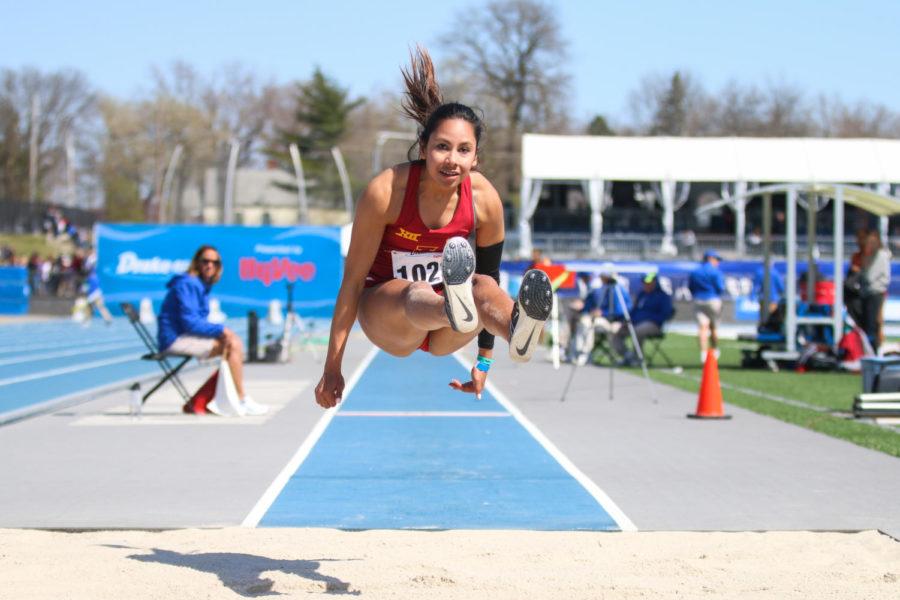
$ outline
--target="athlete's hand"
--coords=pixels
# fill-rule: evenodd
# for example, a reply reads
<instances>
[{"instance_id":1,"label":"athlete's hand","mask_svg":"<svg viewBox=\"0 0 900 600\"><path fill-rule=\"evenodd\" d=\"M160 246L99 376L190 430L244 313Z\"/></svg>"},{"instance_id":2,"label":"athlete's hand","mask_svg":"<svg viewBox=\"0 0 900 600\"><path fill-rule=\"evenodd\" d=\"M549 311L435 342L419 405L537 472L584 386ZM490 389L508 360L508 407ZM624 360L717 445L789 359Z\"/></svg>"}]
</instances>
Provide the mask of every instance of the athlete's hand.
<instances>
[{"instance_id":1,"label":"athlete's hand","mask_svg":"<svg viewBox=\"0 0 900 600\"><path fill-rule=\"evenodd\" d=\"M486 372L478 370L474 366L471 370L471 380L465 383L462 383L456 379L451 380L449 384L450 387L456 390L467 393L473 393L476 395L476 399L480 400L487 376Z\"/></svg>"},{"instance_id":2,"label":"athlete's hand","mask_svg":"<svg viewBox=\"0 0 900 600\"><path fill-rule=\"evenodd\" d=\"M315 389L316 402L321 406L326 409L334 407L341 401L345 383L340 370L334 371L326 370Z\"/></svg>"}]
</instances>

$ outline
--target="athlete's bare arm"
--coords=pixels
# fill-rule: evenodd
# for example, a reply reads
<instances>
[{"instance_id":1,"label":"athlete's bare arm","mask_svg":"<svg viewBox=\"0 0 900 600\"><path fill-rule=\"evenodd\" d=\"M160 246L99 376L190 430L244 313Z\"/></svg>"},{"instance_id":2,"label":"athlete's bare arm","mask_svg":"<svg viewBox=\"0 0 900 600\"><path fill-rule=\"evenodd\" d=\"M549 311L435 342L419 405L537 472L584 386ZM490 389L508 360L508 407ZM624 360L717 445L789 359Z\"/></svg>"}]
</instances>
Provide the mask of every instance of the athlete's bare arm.
<instances>
[{"instance_id":1,"label":"athlete's bare arm","mask_svg":"<svg viewBox=\"0 0 900 600\"><path fill-rule=\"evenodd\" d=\"M496 244L504 240L505 235L502 203L499 194L491 183L481 173L473 172L471 176L472 188L475 204L477 217L476 232L476 246L484 247Z\"/></svg>"},{"instance_id":2,"label":"athlete's bare arm","mask_svg":"<svg viewBox=\"0 0 900 600\"><path fill-rule=\"evenodd\" d=\"M341 372L341 366L348 336L356 318L360 297L364 288L365 279L373 263L382 238L385 226L397 218L392 202L394 182L398 179L398 166L380 173L369 183L358 203L352 229L350 245L345 263L344 274L336 301L323 375L315 390L316 402L324 408L330 408L336 405L342 397L344 382Z\"/></svg>"}]
</instances>

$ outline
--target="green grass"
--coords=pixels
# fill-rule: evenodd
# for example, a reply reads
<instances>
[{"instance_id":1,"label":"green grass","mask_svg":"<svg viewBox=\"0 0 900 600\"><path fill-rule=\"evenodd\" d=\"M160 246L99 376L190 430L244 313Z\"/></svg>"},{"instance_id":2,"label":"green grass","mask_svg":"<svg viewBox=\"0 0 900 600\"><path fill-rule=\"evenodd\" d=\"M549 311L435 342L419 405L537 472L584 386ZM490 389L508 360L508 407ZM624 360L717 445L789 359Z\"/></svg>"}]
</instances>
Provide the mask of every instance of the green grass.
<instances>
[{"instance_id":1,"label":"green grass","mask_svg":"<svg viewBox=\"0 0 900 600\"><path fill-rule=\"evenodd\" d=\"M721 341L720 346L719 372L725 402L894 456L900 457L900 429L881 427L852 418L852 405L854 396L862 391L860 375L847 373L782 371L775 373L765 369L749 369L741 367L741 348L749 345L735 341ZM702 371L696 337L669 333L662 346L675 363L685 369L680 375L668 369L651 369L650 373L654 380L694 393L698 391ZM758 396L754 392L807 404L812 408L806 408ZM750 392L745 392L731 388L741 388Z\"/></svg>"},{"instance_id":2,"label":"green grass","mask_svg":"<svg viewBox=\"0 0 900 600\"><path fill-rule=\"evenodd\" d=\"M72 245L68 242L48 242L44 235L21 234L0 234L0 246L10 246L18 257L27 259L32 252L37 252L43 258L50 256L55 256L64 251L72 251Z\"/></svg>"}]
</instances>

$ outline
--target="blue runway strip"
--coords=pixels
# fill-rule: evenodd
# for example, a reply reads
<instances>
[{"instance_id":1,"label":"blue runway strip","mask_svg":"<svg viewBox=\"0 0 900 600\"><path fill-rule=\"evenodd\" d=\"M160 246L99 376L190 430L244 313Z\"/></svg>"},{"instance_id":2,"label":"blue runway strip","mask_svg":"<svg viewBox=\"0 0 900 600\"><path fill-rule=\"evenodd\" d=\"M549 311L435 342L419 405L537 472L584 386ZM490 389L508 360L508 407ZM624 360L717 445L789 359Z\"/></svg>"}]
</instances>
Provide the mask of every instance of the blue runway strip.
<instances>
[{"instance_id":1,"label":"blue runway strip","mask_svg":"<svg viewBox=\"0 0 900 600\"><path fill-rule=\"evenodd\" d=\"M469 373L452 357L436 357L419 353L399 360L380 352L359 381L314 448L263 517L260 526L305 526L355 529L382 528L590 530L618 530L615 521L581 485L486 391L481 402L446 386L452 377L466 381ZM421 416L437 412L441 416Z\"/></svg>"}]
</instances>

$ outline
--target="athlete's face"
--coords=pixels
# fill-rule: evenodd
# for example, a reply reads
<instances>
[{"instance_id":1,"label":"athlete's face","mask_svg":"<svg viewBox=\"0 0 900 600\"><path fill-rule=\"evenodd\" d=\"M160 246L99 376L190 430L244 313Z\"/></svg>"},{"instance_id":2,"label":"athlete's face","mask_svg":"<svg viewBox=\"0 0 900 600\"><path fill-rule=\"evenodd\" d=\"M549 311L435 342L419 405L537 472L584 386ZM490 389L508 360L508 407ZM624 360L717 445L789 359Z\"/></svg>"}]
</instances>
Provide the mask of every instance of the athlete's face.
<instances>
[{"instance_id":1,"label":"athlete's face","mask_svg":"<svg viewBox=\"0 0 900 600\"><path fill-rule=\"evenodd\" d=\"M427 172L435 181L444 186L453 187L460 184L477 164L475 131L473 125L463 119L453 118L443 120L433 131L428 141L424 154Z\"/></svg>"}]
</instances>

